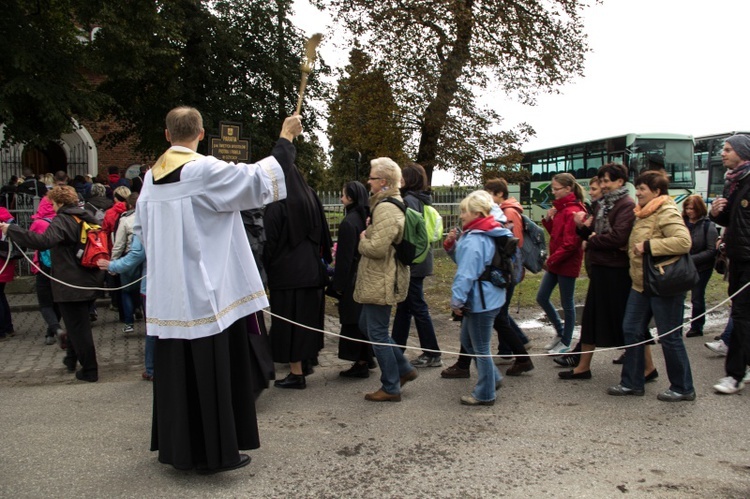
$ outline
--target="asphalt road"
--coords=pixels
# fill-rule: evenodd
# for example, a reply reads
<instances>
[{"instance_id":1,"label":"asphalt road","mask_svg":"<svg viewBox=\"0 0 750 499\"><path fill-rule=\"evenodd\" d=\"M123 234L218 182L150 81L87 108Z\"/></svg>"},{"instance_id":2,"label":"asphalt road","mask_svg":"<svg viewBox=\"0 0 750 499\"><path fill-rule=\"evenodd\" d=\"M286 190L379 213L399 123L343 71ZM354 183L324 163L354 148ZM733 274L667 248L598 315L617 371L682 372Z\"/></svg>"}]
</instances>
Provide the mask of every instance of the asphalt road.
<instances>
[{"instance_id":1,"label":"asphalt road","mask_svg":"<svg viewBox=\"0 0 750 499\"><path fill-rule=\"evenodd\" d=\"M476 378L453 380L440 379L438 368L420 369L420 378L404 387L402 403L366 403L364 394L379 388L377 369L368 380L341 379L337 372L349 366L336 358L336 340L327 339L320 363L304 391L268 389L257 402L262 448L251 452L252 464L240 470L206 477L159 464L150 450L151 384L141 380L138 358L143 346L139 335L123 336L113 313L102 310L95 330L100 356L100 382L92 384L74 381L61 365L62 351L44 346L32 312L15 314L17 337L0 344L0 360L6 368L0 372L0 497L531 497L738 497L750 497L750 464L748 418L750 391L734 396L715 395L710 388L723 373L723 362L702 345L723 329L723 318L711 321L705 338L686 339L698 396L695 402L663 403L655 395L668 387L663 359L657 347L654 357L661 377L647 387L646 397L610 397L604 390L619 381L619 367L610 362L618 353L608 351L594 357L592 380L562 381L557 378L558 367L548 358L535 359L536 370L517 378L506 377L495 407L460 406L459 397L469 392ZM443 350L458 349L458 326L443 315L434 318ZM552 329L531 321L524 326L540 352ZM277 366L281 377L286 366Z\"/></svg>"}]
</instances>

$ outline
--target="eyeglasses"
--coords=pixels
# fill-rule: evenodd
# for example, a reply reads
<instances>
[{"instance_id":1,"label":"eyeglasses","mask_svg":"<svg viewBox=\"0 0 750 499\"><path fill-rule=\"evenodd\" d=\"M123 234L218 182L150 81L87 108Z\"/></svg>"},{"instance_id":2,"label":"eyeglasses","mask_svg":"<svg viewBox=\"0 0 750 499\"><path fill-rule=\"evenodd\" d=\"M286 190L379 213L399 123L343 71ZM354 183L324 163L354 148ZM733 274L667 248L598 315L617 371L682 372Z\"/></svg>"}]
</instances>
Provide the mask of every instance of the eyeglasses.
<instances>
[{"instance_id":1,"label":"eyeglasses","mask_svg":"<svg viewBox=\"0 0 750 499\"><path fill-rule=\"evenodd\" d=\"M369 177L369 180L379 180L383 178L380 177Z\"/></svg>"}]
</instances>

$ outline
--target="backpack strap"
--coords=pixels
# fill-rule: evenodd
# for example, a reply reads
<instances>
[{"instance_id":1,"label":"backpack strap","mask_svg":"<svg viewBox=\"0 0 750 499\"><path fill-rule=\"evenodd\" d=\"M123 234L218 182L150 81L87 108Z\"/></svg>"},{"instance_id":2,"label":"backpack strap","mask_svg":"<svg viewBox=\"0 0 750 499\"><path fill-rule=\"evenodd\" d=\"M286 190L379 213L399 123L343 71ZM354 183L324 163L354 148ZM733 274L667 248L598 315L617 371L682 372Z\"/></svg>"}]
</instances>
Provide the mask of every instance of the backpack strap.
<instances>
[{"instance_id":1,"label":"backpack strap","mask_svg":"<svg viewBox=\"0 0 750 499\"><path fill-rule=\"evenodd\" d=\"M389 196L385 198L380 202L388 202L393 204L399 207L400 210L405 213L406 211L406 205L402 202L392 197Z\"/></svg>"}]
</instances>

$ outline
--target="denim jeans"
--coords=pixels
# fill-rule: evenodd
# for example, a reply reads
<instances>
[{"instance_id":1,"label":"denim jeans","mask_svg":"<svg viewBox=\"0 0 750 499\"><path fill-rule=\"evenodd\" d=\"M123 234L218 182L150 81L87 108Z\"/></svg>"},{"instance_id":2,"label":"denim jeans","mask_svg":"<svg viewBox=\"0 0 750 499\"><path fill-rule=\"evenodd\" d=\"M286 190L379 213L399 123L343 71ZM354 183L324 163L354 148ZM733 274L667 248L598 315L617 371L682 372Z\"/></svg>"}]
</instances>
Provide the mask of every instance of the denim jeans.
<instances>
[{"instance_id":1,"label":"denim jeans","mask_svg":"<svg viewBox=\"0 0 750 499\"><path fill-rule=\"evenodd\" d=\"M730 315L724 330L721 335L721 339L724 343L727 347L730 343L733 329L733 321Z\"/></svg>"},{"instance_id":2,"label":"denim jeans","mask_svg":"<svg viewBox=\"0 0 750 499\"><path fill-rule=\"evenodd\" d=\"M693 319L700 315L705 313L706 309L705 302L705 290L713 272L712 268L699 273L699 281L691 291L692 317ZM705 315L691 322L689 329L702 332L705 322Z\"/></svg>"},{"instance_id":3,"label":"denim jeans","mask_svg":"<svg viewBox=\"0 0 750 499\"><path fill-rule=\"evenodd\" d=\"M424 277L410 277L408 292L405 300L399 303L397 307L393 325L392 334L393 340L400 345L406 345L410 329L412 316L413 316L419 338L421 348L429 350L439 351L439 347L427 304L424 299L423 288ZM428 356L440 356L440 352L423 352Z\"/></svg>"},{"instance_id":4,"label":"denim jeans","mask_svg":"<svg viewBox=\"0 0 750 499\"><path fill-rule=\"evenodd\" d=\"M484 357L475 357L474 360L476 364L478 373L478 380L471 395L476 399L482 401L494 400L496 396L495 384L503 378L494 364L491 354L492 325L500 309L500 308L479 313L469 312L465 313L461 326L461 344L468 354L477 355L484 355Z\"/></svg>"},{"instance_id":5,"label":"denim jeans","mask_svg":"<svg viewBox=\"0 0 750 499\"><path fill-rule=\"evenodd\" d=\"M631 345L644 339L643 332L648 329L648 324L652 315L656 324L659 336L676 328L676 330L660 339L671 390L681 394L688 394L694 392L693 381L689 361L680 328L683 320L685 293L669 297L651 297L631 289L627 304L623 321L623 329L625 345ZM621 375L621 386L636 390L643 390L645 381L644 376L645 361L644 356L644 345L627 348Z\"/></svg>"},{"instance_id":6,"label":"denim jeans","mask_svg":"<svg viewBox=\"0 0 750 499\"><path fill-rule=\"evenodd\" d=\"M575 286L576 278L558 275L548 271L546 271L543 277L538 290L536 299L555 328L557 336L561 336L563 345L570 346L576 321L576 314L574 298ZM554 289L559 283L560 297L565 319L564 326L557 311L550 301L550 297Z\"/></svg>"},{"instance_id":7,"label":"denim jeans","mask_svg":"<svg viewBox=\"0 0 750 499\"><path fill-rule=\"evenodd\" d=\"M389 394L400 394L400 378L415 369L406 359L401 350L389 334L389 323L392 306L387 305L363 304L360 319L360 330L366 333L370 341L380 343L388 343L394 345L393 347L378 345L373 345L373 349L381 371L382 390Z\"/></svg>"},{"instance_id":8,"label":"denim jeans","mask_svg":"<svg viewBox=\"0 0 750 499\"><path fill-rule=\"evenodd\" d=\"M120 290L120 300L121 306L120 308L122 320L123 323L132 325L134 322L134 311L133 294L125 290Z\"/></svg>"}]
</instances>

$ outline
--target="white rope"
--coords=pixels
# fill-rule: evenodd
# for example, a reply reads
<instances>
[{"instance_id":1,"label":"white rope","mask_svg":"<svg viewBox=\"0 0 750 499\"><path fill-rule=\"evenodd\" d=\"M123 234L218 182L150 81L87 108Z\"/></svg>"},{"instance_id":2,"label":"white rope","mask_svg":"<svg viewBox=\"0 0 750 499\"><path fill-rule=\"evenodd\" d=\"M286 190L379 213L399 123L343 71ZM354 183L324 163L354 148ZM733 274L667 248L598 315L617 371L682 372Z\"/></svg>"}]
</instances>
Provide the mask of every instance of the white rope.
<instances>
[{"instance_id":1,"label":"white rope","mask_svg":"<svg viewBox=\"0 0 750 499\"><path fill-rule=\"evenodd\" d=\"M507 357L507 355L495 355L473 354L431 349L426 349L419 347L389 343L381 343L347 337L340 334L321 329L311 327L294 321L264 309L263 312L301 328L350 341L368 344L374 346L382 346L415 350L437 354L462 355L468 357ZM646 344L659 339L685 327L685 326L715 310L729 301L750 286L749 281L735 293L702 314L676 327L669 331L655 337L648 338L638 343L616 347L597 348L596 350L588 352L567 352L568 355L579 355L585 353L601 352L627 349ZM19 250L25 259L42 274L54 281L71 288L85 290L108 291L115 291L127 288L147 277L144 276L126 285L116 288L87 287L70 284L55 278L46 273L29 258L26 254L16 243L11 241ZM562 355L546 353L532 354L512 354L513 357L545 357ZM6 268L10 259L10 251L0 272Z\"/></svg>"},{"instance_id":2,"label":"white rope","mask_svg":"<svg viewBox=\"0 0 750 499\"><path fill-rule=\"evenodd\" d=\"M509 355L476 354L472 354L441 350L429 349L425 349L420 347L390 343L382 343L347 337L337 333L304 325L264 309L263 312L271 316L282 320L299 327L324 334L330 336L344 339L350 341L367 344L374 346L382 346L415 350L437 354L461 355L467 357L506 357ZM735 293L702 314L676 327L669 331L655 337L651 337L637 343L617 347L597 348L596 350L587 352L568 352L565 354L574 355L579 355L585 353L592 353L627 349L646 344L659 339L681 329L685 326L715 310L729 301L750 286L750 282L748 282ZM514 357L542 357L559 356L564 354L552 354L548 353L530 354L510 354Z\"/></svg>"},{"instance_id":3,"label":"white rope","mask_svg":"<svg viewBox=\"0 0 750 499\"><path fill-rule=\"evenodd\" d=\"M107 292L122 290L131 286L147 277L148 276L143 276L138 279L120 287L114 288L87 287L70 284L56 278L45 272L31 260L21 248L14 242L12 242L19 250L27 261L43 275L58 283L71 288L84 290L105 291L109 291ZM3 271L5 267L3 266Z\"/></svg>"}]
</instances>

